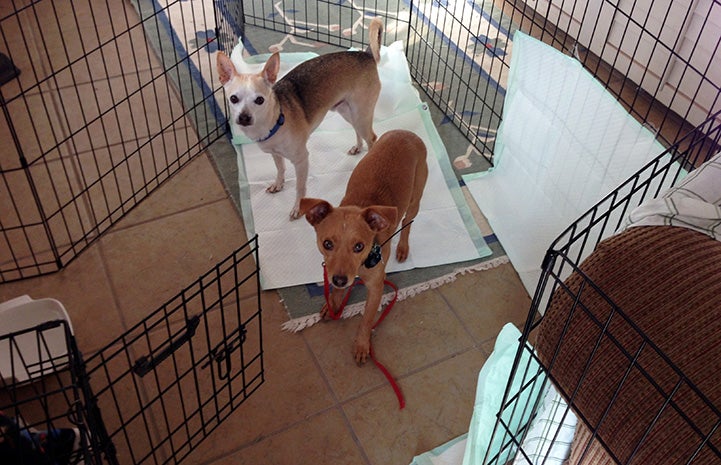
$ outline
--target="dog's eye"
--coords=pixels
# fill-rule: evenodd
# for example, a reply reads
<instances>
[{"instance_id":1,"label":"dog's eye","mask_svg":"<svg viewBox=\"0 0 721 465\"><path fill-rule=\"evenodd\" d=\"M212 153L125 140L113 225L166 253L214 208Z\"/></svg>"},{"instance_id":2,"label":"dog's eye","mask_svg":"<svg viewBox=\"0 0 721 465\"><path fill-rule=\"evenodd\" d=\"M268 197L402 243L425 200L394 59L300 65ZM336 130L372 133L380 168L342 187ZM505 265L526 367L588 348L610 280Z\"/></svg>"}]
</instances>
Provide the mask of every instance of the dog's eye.
<instances>
[{"instance_id":1,"label":"dog's eye","mask_svg":"<svg viewBox=\"0 0 721 465\"><path fill-rule=\"evenodd\" d=\"M360 242L355 244L353 249L354 251L354 253L360 253L364 248L364 244Z\"/></svg>"},{"instance_id":2,"label":"dog's eye","mask_svg":"<svg viewBox=\"0 0 721 465\"><path fill-rule=\"evenodd\" d=\"M239 98L235 95L231 95L229 99L231 103L236 104L239 102Z\"/></svg>"},{"instance_id":3,"label":"dog's eye","mask_svg":"<svg viewBox=\"0 0 721 465\"><path fill-rule=\"evenodd\" d=\"M328 240L326 240L323 242L323 246L325 250L332 251L334 246L332 241Z\"/></svg>"},{"instance_id":4,"label":"dog's eye","mask_svg":"<svg viewBox=\"0 0 721 465\"><path fill-rule=\"evenodd\" d=\"M264 102L264 98L262 96L258 96L255 100L254 103L257 105L262 105Z\"/></svg>"}]
</instances>

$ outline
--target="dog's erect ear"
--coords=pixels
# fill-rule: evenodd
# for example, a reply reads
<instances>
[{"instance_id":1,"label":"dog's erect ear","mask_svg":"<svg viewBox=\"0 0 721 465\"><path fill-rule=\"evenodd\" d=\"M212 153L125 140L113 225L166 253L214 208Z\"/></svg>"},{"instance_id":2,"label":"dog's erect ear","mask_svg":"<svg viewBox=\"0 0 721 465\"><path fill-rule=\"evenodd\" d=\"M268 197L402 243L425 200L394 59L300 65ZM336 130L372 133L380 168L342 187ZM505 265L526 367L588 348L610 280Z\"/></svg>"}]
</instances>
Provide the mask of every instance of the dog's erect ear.
<instances>
[{"instance_id":1,"label":"dog's erect ear","mask_svg":"<svg viewBox=\"0 0 721 465\"><path fill-rule=\"evenodd\" d=\"M274 52L271 56L266 63L263 70L261 74L270 84L274 84L277 79L280 67L280 56L278 52Z\"/></svg>"},{"instance_id":2,"label":"dog's erect ear","mask_svg":"<svg viewBox=\"0 0 721 465\"><path fill-rule=\"evenodd\" d=\"M219 74L219 78L222 85L224 85L232 79L237 73L235 66L229 57L222 51L217 51L217 69Z\"/></svg>"},{"instance_id":3,"label":"dog's erect ear","mask_svg":"<svg viewBox=\"0 0 721 465\"><path fill-rule=\"evenodd\" d=\"M363 215L367 223L372 230L379 232L395 224L397 220L398 211L396 207L384 206L372 206L367 208L363 211Z\"/></svg>"},{"instance_id":4,"label":"dog's erect ear","mask_svg":"<svg viewBox=\"0 0 721 465\"><path fill-rule=\"evenodd\" d=\"M321 222L333 209L333 208L327 201L319 199L309 198L302 198L300 201L300 213L305 215L306 220L313 226L314 226Z\"/></svg>"}]
</instances>

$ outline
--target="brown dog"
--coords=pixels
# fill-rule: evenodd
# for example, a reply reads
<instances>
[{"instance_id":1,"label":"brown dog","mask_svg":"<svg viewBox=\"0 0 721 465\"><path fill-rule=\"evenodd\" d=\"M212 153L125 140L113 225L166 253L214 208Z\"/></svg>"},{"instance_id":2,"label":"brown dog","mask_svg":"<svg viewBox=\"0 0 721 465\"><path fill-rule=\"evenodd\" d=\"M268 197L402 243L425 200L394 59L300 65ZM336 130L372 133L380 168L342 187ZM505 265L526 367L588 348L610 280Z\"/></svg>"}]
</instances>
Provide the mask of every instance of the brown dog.
<instances>
[{"instance_id":1,"label":"brown dog","mask_svg":"<svg viewBox=\"0 0 721 465\"><path fill-rule=\"evenodd\" d=\"M425 144L416 134L403 130L392 130L381 136L353 171L348 182L345 195L338 207L334 208L325 200L306 198L301 199L300 207L307 220L315 229L317 237L317 245L324 258L326 271L333 286L330 298L331 310L324 306L321 311L322 317L328 317L328 311L337 312L346 288L352 284L356 276L362 279L367 289L367 298L362 319L355 338L353 351L356 362L364 363L369 355L371 330L376 314L379 309L384 288L385 270L390 254L390 243L386 242L396 230L402 217L402 226L408 225L417 215L422 195L428 175ZM399 262L405 261L409 253L408 241L410 230L410 226L402 229L395 256Z\"/></svg>"},{"instance_id":2,"label":"brown dog","mask_svg":"<svg viewBox=\"0 0 721 465\"><path fill-rule=\"evenodd\" d=\"M291 220L300 217L299 200L305 196L308 173L308 151L306 146L309 136L321 122L329 110L336 111L355 128L357 141L348 154L356 154L361 151L364 139L370 149L376 138L372 126L374 111L381 87L376 64L380 59L381 38L383 26L380 18L375 17L369 27L370 44L366 51L349 51L326 54L301 63L276 82L279 71L280 58L277 52L272 55L260 74L239 74L228 56L222 52L217 52L217 69L229 103L232 123L237 125L247 137L259 143L260 149L272 155L277 171L276 179L267 189L271 194L282 190L285 180L284 159L288 159L294 166L296 175L296 200L290 214Z\"/></svg>"}]
</instances>

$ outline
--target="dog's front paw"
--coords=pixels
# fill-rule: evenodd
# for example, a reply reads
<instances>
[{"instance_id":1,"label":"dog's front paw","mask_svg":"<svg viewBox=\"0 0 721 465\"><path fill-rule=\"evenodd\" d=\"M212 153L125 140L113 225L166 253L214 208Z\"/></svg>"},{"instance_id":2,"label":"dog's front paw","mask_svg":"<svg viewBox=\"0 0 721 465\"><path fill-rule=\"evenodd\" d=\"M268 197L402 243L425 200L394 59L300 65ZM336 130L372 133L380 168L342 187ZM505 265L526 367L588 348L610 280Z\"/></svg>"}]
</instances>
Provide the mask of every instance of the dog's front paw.
<instances>
[{"instance_id":1,"label":"dog's front paw","mask_svg":"<svg viewBox=\"0 0 721 465\"><path fill-rule=\"evenodd\" d=\"M353 350L354 354L354 359L358 365L363 365L368 359L370 355L370 335L364 336L358 335L354 342L354 346Z\"/></svg>"},{"instance_id":2,"label":"dog's front paw","mask_svg":"<svg viewBox=\"0 0 721 465\"><path fill-rule=\"evenodd\" d=\"M403 244L399 243L396 249L396 258L399 263L403 263L408 257L409 253L409 248L407 244Z\"/></svg>"},{"instance_id":3,"label":"dog's front paw","mask_svg":"<svg viewBox=\"0 0 721 465\"><path fill-rule=\"evenodd\" d=\"M291 211L289 216L291 221L296 220L302 216L303 216L300 210L300 206L296 205Z\"/></svg>"},{"instance_id":4,"label":"dog's front paw","mask_svg":"<svg viewBox=\"0 0 721 465\"><path fill-rule=\"evenodd\" d=\"M282 191L285 183L281 183L275 182L274 183L270 185L266 188L266 192L271 193L276 193Z\"/></svg>"},{"instance_id":5,"label":"dog's front paw","mask_svg":"<svg viewBox=\"0 0 721 465\"><path fill-rule=\"evenodd\" d=\"M349 149L347 153L350 155L358 155L362 150L362 145L355 145Z\"/></svg>"}]
</instances>

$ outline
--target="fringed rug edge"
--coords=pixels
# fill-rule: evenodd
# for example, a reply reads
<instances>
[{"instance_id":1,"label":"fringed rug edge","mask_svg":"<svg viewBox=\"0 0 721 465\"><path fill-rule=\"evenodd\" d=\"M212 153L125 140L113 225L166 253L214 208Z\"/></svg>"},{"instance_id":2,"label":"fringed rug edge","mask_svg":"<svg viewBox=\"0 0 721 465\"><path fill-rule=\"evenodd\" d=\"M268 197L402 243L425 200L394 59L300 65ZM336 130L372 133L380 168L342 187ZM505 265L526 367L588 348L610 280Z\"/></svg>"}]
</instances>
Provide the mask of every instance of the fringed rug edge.
<instances>
[{"instance_id":1,"label":"fringed rug edge","mask_svg":"<svg viewBox=\"0 0 721 465\"><path fill-rule=\"evenodd\" d=\"M509 258L505 255L490 260L466 267L459 268L448 274L426 282L420 283L398 290L397 301L401 301L407 298L413 297L425 291L439 287L442 285L455 281L459 275L492 269L510 262ZM292 332L298 332L309 327L314 325L321 320L320 312L293 319L286 322L281 325L282 330ZM362 313L365 302L357 302L345 308L342 315L343 319L351 318ZM386 305L393 297L393 292L385 293L380 306Z\"/></svg>"}]
</instances>

